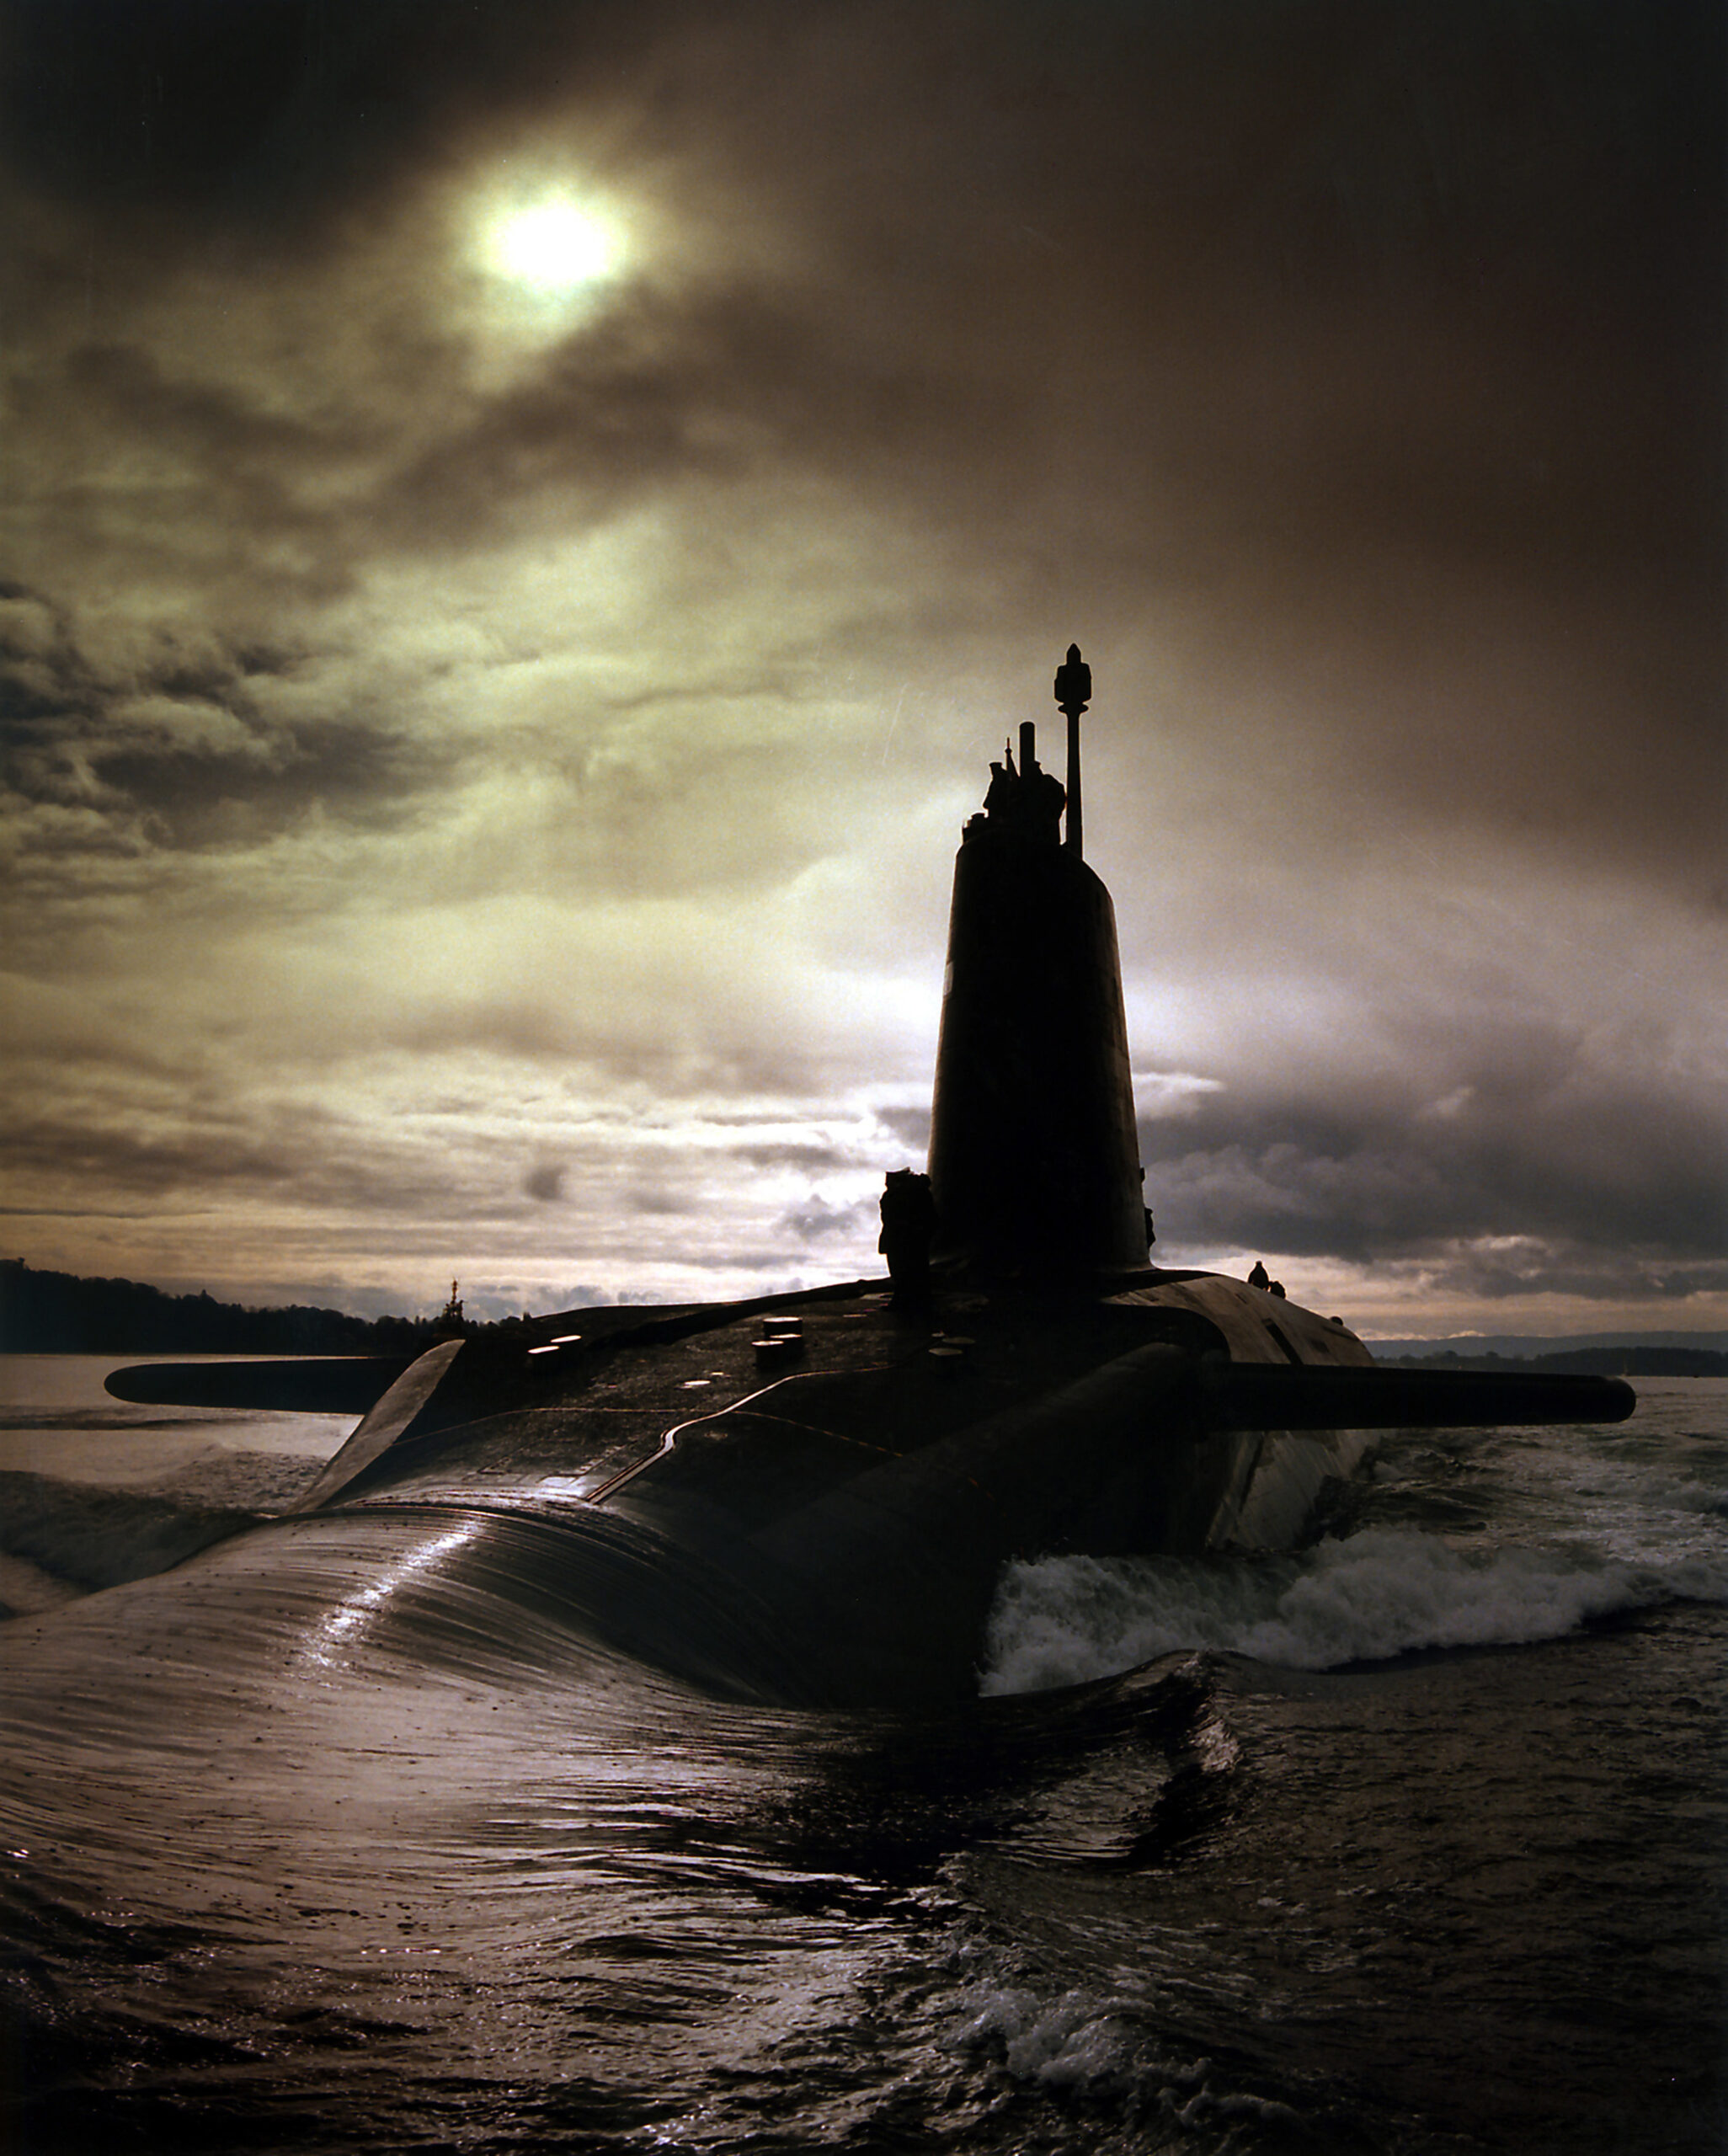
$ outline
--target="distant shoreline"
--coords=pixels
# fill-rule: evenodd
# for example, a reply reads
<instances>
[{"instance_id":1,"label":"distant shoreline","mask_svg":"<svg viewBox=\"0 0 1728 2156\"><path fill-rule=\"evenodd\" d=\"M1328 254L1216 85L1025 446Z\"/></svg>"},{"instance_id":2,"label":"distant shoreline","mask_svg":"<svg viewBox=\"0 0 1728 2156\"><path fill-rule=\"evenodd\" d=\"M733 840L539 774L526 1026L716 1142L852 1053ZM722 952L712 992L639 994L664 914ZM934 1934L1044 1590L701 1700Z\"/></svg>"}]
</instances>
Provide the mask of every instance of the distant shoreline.
<instances>
[{"instance_id":1,"label":"distant shoreline","mask_svg":"<svg viewBox=\"0 0 1728 2156\"><path fill-rule=\"evenodd\" d=\"M1475 1358L1452 1356L1375 1358L1384 1367L1512 1372L1546 1369L1630 1378L1728 1379L1728 1354L1717 1351L1628 1350L1617 1354L1608 1351L1580 1351L1578 1354L1531 1358L1493 1355ZM0 1345L0 1358L60 1355L115 1359L124 1358L301 1356L313 1358L368 1356L368 1348L289 1348L258 1346L234 1348L172 1347L44 1347L8 1341Z\"/></svg>"},{"instance_id":2,"label":"distant shoreline","mask_svg":"<svg viewBox=\"0 0 1728 2156\"><path fill-rule=\"evenodd\" d=\"M120 1356L190 1354L343 1355L417 1353L436 1337L433 1318L393 1316L370 1319L327 1308L298 1305L254 1308L217 1301L206 1294L176 1294L124 1279L90 1278L36 1268L15 1259L0 1261L0 1353L62 1353ZM1596 1335L1526 1352L1403 1339L1368 1343L1379 1361L1400 1367L1488 1370L1517 1369L1629 1376L1728 1376L1728 1352L1673 1338L1617 1341Z\"/></svg>"},{"instance_id":3,"label":"distant shoreline","mask_svg":"<svg viewBox=\"0 0 1728 2156\"><path fill-rule=\"evenodd\" d=\"M434 1320L392 1316L373 1320L311 1305L255 1309L217 1301L207 1294L176 1295L129 1280L92 1278L36 1269L17 1259L0 1261L0 1353L114 1355L212 1354L413 1354L433 1342Z\"/></svg>"},{"instance_id":4,"label":"distant shoreline","mask_svg":"<svg viewBox=\"0 0 1728 2156\"><path fill-rule=\"evenodd\" d=\"M1486 1353L1477 1355L1448 1350L1421 1355L1377 1356L1377 1359L1395 1367L1469 1371L1534 1370L1628 1377L1728 1377L1728 1353L1711 1349L1629 1344L1622 1347L1589 1347L1523 1356Z\"/></svg>"}]
</instances>

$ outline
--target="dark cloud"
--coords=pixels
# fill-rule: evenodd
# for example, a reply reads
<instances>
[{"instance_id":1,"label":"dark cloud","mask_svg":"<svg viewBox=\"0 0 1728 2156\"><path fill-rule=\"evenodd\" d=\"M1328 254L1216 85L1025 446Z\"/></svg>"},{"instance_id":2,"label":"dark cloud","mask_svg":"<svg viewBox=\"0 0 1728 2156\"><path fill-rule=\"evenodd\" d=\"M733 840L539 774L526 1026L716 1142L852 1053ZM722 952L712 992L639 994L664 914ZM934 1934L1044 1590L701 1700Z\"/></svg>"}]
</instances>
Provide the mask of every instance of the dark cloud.
<instances>
[{"instance_id":1,"label":"dark cloud","mask_svg":"<svg viewBox=\"0 0 1728 2156\"><path fill-rule=\"evenodd\" d=\"M631 1189L626 1194L625 1202L630 1211L637 1214L671 1217L685 1214L691 1209L688 1198L663 1187L643 1185Z\"/></svg>"},{"instance_id":2,"label":"dark cloud","mask_svg":"<svg viewBox=\"0 0 1728 2156\"><path fill-rule=\"evenodd\" d=\"M301 1164L281 1139L220 1128L221 1118L205 1113L191 1127L155 1136L134 1129L104 1128L97 1117L67 1118L25 1113L13 1121L0 1139L0 1154L14 1188L42 1178L75 1177L126 1197L184 1195L226 1186L272 1195L295 1181Z\"/></svg>"},{"instance_id":3,"label":"dark cloud","mask_svg":"<svg viewBox=\"0 0 1728 2156\"><path fill-rule=\"evenodd\" d=\"M333 419L327 411L317 424L267 409L259 398L237 387L173 378L152 355L125 345L83 345L69 354L57 388L87 415L125 431L141 430L158 446L189 456L205 482L225 478L236 491L237 522L269 531L291 520L285 481L293 474L376 446L376 432L348 418Z\"/></svg>"},{"instance_id":4,"label":"dark cloud","mask_svg":"<svg viewBox=\"0 0 1728 2156\"><path fill-rule=\"evenodd\" d=\"M854 1236L872 1219L876 1209L872 1203L862 1202L835 1206L814 1192L804 1203L789 1208L781 1218L784 1229L803 1243L842 1235Z\"/></svg>"},{"instance_id":5,"label":"dark cloud","mask_svg":"<svg viewBox=\"0 0 1728 2156\"><path fill-rule=\"evenodd\" d=\"M579 1282L565 1287L562 1292L562 1308L573 1310L590 1306L610 1306L619 1299L603 1287L595 1283Z\"/></svg>"},{"instance_id":6,"label":"dark cloud","mask_svg":"<svg viewBox=\"0 0 1728 2156\"><path fill-rule=\"evenodd\" d=\"M1492 1302L1536 1296L1567 1296L1583 1302L1683 1301L1722 1294L1728 1286L1728 1260L1708 1263L1683 1264L1666 1250L1577 1246L1532 1239L1512 1252L1492 1249L1437 1250L1428 1256L1422 1270L1436 1290L1447 1295Z\"/></svg>"},{"instance_id":7,"label":"dark cloud","mask_svg":"<svg viewBox=\"0 0 1728 2156\"><path fill-rule=\"evenodd\" d=\"M875 1110L876 1120L902 1142L909 1151L921 1157L927 1153L930 1138L931 1115L928 1108L898 1108L886 1107Z\"/></svg>"},{"instance_id":8,"label":"dark cloud","mask_svg":"<svg viewBox=\"0 0 1728 2156\"><path fill-rule=\"evenodd\" d=\"M50 824L29 835L25 843L58 852L249 844L324 812L364 829L389 828L410 813L417 794L448 774L448 757L435 745L408 746L399 732L338 714L281 719L261 712L251 684L288 680L304 661L285 650L210 643L189 650L170 632L159 632L148 655L122 668L93 659L80 647L66 612L50 598L13 585L0 606L0 786L24 803L79 806L91 814L75 830Z\"/></svg>"},{"instance_id":9,"label":"dark cloud","mask_svg":"<svg viewBox=\"0 0 1728 2156\"><path fill-rule=\"evenodd\" d=\"M265 1006L328 935L353 970L312 1033L536 1090L558 1060L637 1100L705 1098L703 1148L599 1170L552 1131L521 1133L463 1189L515 1218L680 1223L721 1187L725 1102L810 1101L872 1074L852 1011L904 987L925 896L893 825L1041 698L1048 658L1078 634L1099 670L1097 819L1134 969L1215 1000L1240 969L1299 996L1319 974L1355 1045L1301 1038L1264 1079L1246 1017L1211 1027L1187 1114L1147 1126L1149 1180L1165 1239L1429 1272L1464 1294L1688 1293L1720 1260L1720 1103L1640 1041L1459 1002L1455 1053L1362 1017L1375 991L1341 894L1358 857L1400 857L1400 919L1418 973L1423 910L1462 889L1513 894L1464 927L1487 950L1512 913L1592 878L1620 893L1682 1001L1709 995L1689 934L1724 902L1721 11L1597 0L1219 0L1217 5L820 0L536 4L536 0L0 0L0 103L13 237L5 389L19 446L0 559L0 831L19 868L8 953L42 982L124 979L189 1024L167 969L226 949L235 989ZM141 1040L67 1049L67 1093L13 1125L19 1165L55 1187L328 1203L338 1240L371 1205L434 1246L448 1197L412 1144L267 1115L270 1057L165 1107ZM486 316L453 207L560 158L637 205L651 242L594 312L512 342ZM772 1240L863 1234L870 1209L781 1187L703 1267L777 1267ZM749 1106L723 1173L851 1174L831 1115L771 1142ZM1273 922L1337 910L1338 957ZM897 1107L877 1121L917 1159L928 1116ZM1554 995L1595 1006L1582 966ZM877 1075L900 1097L904 1043Z\"/></svg>"},{"instance_id":10,"label":"dark cloud","mask_svg":"<svg viewBox=\"0 0 1728 2156\"><path fill-rule=\"evenodd\" d=\"M11 1113L0 1133L0 1180L15 1197L33 1194L45 1211L61 1212L67 1191L100 1189L109 1217L125 1217L141 1198L168 1211L266 1210L284 1202L316 1213L377 1214L400 1225L443 1221L460 1179L472 1202L493 1196L491 1167L483 1143L465 1134L446 1147L388 1142L359 1107L264 1088L236 1090L221 1079L208 1036L195 1044L179 1071L153 1070L117 1046L104 1056L83 1047L10 1059Z\"/></svg>"},{"instance_id":11,"label":"dark cloud","mask_svg":"<svg viewBox=\"0 0 1728 2156\"><path fill-rule=\"evenodd\" d=\"M1006 449L1025 430L1024 401L986 372L903 348L898 340L861 343L845 318L832 318L812 297L742 289L672 300L648 291L637 295L612 320L558 348L525 381L467 408L424 454L381 483L365 510L371 536L414 546L467 544L492 527L574 513L589 523L677 485L719 488L791 468L835 477L864 501L887 493L927 496L929 513L945 522L1006 514L1016 457Z\"/></svg>"},{"instance_id":12,"label":"dark cloud","mask_svg":"<svg viewBox=\"0 0 1728 2156\"><path fill-rule=\"evenodd\" d=\"M1728 1216L1719 1169L1728 1151L1720 1100L1712 1095L1581 1068L1572 1044L1555 1037L1541 1056L1511 1046L1437 1105L1355 1087L1344 1100L1305 1100L1299 1076L1277 1103L1226 1090L1198 1097L1191 1119L1142 1128L1143 1154L1165 1246L1224 1246L1372 1266L1414 1259L1443 1262L1448 1278L1485 1294L1528 1293L1572 1281L1571 1293L1596 1293L1583 1280L1677 1282L1728 1262ZM1544 1262L1494 1255L1495 1243L1539 1246Z\"/></svg>"},{"instance_id":13,"label":"dark cloud","mask_svg":"<svg viewBox=\"0 0 1728 2156\"><path fill-rule=\"evenodd\" d=\"M335 10L312 0L12 0L6 10L4 104L11 142L36 182L95 205L189 217L207 230L240 227L286 245L365 195L387 189L402 164L435 155L463 112L569 95L586 43L607 45L606 24L627 11L605 6L499 0L480 10L461 0L375 0Z\"/></svg>"},{"instance_id":14,"label":"dark cloud","mask_svg":"<svg viewBox=\"0 0 1728 2156\"><path fill-rule=\"evenodd\" d=\"M358 548L349 509L314 499L309 490L376 457L387 446L374 424L273 412L253 386L210 382L207 351L163 355L124 344L83 345L14 371L9 392L33 460L55 560L77 571L86 584L123 580L159 593L165 611L177 611L187 584L200 590L205 604L242 621L255 614L263 592L280 616L291 601L327 605L351 589ZM70 481L61 476L67 464L83 468ZM141 467L132 451L150 445Z\"/></svg>"},{"instance_id":15,"label":"dark cloud","mask_svg":"<svg viewBox=\"0 0 1728 2156\"><path fill-rule=\"evenodd\" d=\"M371 831L394 829L419 813L422 796L433 788L440 760L365 726L333 719L298 723L273 739L267 762L195 751L102 754L96 760L103 780L146 810L165 843L179 848L251 846L314 814L328 812L342 823Z\"/></svg>"},{"instance_id":16,"label":"dark cloud","mask_svg":"<svg viewBox=\"0 0 1728 2156\"><path fill-rule=\"evenodd\" d=\"M486 534L590 524L672 489L692 520L749 521L744 482L814 474L990 553L990 598L944 589L931 612L988 632L1063 594L1123 642L1153 582L1178 590L1245 665L1317 680L1309 723L1324 730L1329 670L1356 677L1335 723L1360 774L1389 802L1490 825L1517 821L1695 862L1713 844L1689 764L1720 755L1721 504L1718 114L1709 12L1519 3L1512 6L1176 9L938 8L915 28L896 11L741 7L717 29L697 10L428 9L409 35L391 7L360 8L340 37L300 8L135 8L116 45L190 70L183 105L201 110L228 42L237 109L275 83L293 134L336 142L344 125L307 121L296 82L339 99L349 59L393 85L372 123L381 159L422 168L430 115L451 138L530 104L628 115L630 138L748 181L811 250L805 275L741 270L679 292L649 285L491 396L457 394L458 344L431 331L391 391L403 408L447 402L446 422L408 455L386 451L390 424L333 408L292 417L241 387L178 380L161 359L115 345L73 353L56 396L89 407L85 423L149 435L184 458L195 494L162 494L154 523L189 574L333 596L377 548L464 547ZM1543 642L1581 663L1533 681L1504 647L1506 593L1544 611ZM102 125L147 69L124 57L88 68ZM689 568L719 584L739 570L729 546ZM219 164L185 166L196 199L220 198ZM326 495L304 483L360 458L365 472ZM53 74L35 17L19 66ZM285 63L310 39L347 56ZM63 424L29 384L36 426Z\"/></svg>"}]
</instances>

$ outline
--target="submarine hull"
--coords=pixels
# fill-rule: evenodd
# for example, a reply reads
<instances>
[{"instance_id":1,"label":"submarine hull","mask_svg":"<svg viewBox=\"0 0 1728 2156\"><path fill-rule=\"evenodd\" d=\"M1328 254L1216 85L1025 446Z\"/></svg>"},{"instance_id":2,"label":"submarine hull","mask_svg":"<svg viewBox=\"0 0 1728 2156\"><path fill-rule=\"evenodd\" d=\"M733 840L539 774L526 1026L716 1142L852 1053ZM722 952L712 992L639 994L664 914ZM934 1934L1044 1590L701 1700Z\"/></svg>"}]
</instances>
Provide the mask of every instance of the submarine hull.
<instances>
[{"instance_id":1,"label":"submarine hull","mask_svg":"<svg viewBox=\"0 0 1728 2156\"><path fill-rule=\"evenodd\" d=\"M1409 1422L1411 1373L1381 1370L1347 1328L1221 1276L1144 1273L1137 1284L1101 1296L949 1291L915 1317L879 1290L816 1291L760 1306L585 1314L589 1337L509 1352L481 1341L440 1343L391 1388L309 1492L300 1513L198 1556L157 1583L164 1593L209 1591L218 1579L295 1574L328 1534L374 1553L369 1577L307 1618L312 1636L387 1628L398 1596L422 1605L443 1581L458 1604L477 1566L496 1590L487 1606L550 1621L716 1697L802 1706L883 1706L973 1696L1001 1566L1011 1559L1078 1552L1102 1556L1288 1546L1308 1532L1328 1490L1361 1465L1376 1424ZM1608 1380L1517 1394L1529 1420L1621 1412ZM1344 1404L1360 1426L1323 1427L1318 1415Z\"/></svg>"}]
</instances>

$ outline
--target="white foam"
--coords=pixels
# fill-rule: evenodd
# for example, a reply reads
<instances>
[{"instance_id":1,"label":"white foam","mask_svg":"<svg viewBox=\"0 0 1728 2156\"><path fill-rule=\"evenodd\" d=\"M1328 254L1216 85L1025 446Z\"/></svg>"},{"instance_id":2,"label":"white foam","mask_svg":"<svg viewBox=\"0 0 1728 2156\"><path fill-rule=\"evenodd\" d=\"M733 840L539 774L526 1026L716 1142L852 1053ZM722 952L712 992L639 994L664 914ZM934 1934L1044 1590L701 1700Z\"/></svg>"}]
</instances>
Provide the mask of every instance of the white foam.
<instances>
[{"instance_id":1,"label":"white foam","mask_svg":"<svg viewBox=\"0 0 1728 2156\"><path fill-rule=\"evenodd\" d=\"M973 2049L1000 2042L1007 2071L1017 2079L1056 2086L1087 2086L1115 2080L1131 2072L1141 2041L1137 2029L1113 2002L1075 1990L1052 2002L1023 1988L979 1984L961 1997L967 2017L949 2039L954 2049Z\"/></svg>"},{"instance_id":2,"label":"white foam","mask_svg":"<svg viewBox=\"0 0 1728 2156\"><path fill-rule=\"evenodd\" d=\"M1215 2083L1212 2060L1165 2054L1148 2026L1147 2000L1072 1989L1052 1999L1014 1983L973 1985L959 1997L965 2018L946 2040L952 2049L999 2052L1003 2068L1016 2080L1082 2092L1090 2098L1133 2095L1139 2109L1152 2096L1165 2118L1190 2133L1205 2124L1225 2128L1225 2147L1235 2146L1234 2128L1243 2121L1290 2126L1299 2114L1282 2103Z\"/></svg>"},{"instance_id":3,"label":"white foam","mask_svg":"<svg viewBox=\"0 0 1728 2156\"><path fill-rule=\"evenodd\" d=\"M1268 1560L1051 1558L1007 1567L990 1620L985 1694L1037 1690L1116 1673L1165 1655L1202 1647L1237 1652L1292 1668L1319 1669L1421 1649L1523 1642L1563 1636L1592 1616L1682 1598L1728 1602L1728 1557L1690 1555L1672 1564L1614 1561L1587 1546L1458 1548L1432 1534L1373 1528L1292 1557Z\"/></svg>"}]
</instances>

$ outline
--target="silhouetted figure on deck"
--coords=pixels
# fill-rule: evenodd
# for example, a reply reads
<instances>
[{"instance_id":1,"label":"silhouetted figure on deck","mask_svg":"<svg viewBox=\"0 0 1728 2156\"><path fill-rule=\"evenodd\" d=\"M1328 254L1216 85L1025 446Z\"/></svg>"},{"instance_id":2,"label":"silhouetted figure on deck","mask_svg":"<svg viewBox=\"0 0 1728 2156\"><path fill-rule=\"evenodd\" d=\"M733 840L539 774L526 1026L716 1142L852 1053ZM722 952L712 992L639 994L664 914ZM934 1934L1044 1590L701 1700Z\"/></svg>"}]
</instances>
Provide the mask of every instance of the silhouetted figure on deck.
<instances>
[{"instance_id":1,"label":"silhouetted figure on deck","mask_svg":"<svg viewBox=\"0 0 1728 2156\"><path fill-rule=\"evenodd\" d=\"M919 1304L928 1299L930 1258L935 1225L935 1213L929 1175L907 1169L888 1171L880 1203L882 1230L877 1248L885 1256L897 1305Z\"/></svg>"},{"instance_id":2,"label":"silhouetted figure on deck","mask_svg":"<svg viewBox=\"0 0 1728 2156\"><path fill-rule=\"evenodd\" d=\"M1027 739L1023 739L1020 766L1016 770L1011 748L1005 744L1003 762L992 761L990 779L984 802L985 829L995 837L1054 846L1060 843L1060 820L1067 796L1061 782L1039 765ZM967 826L968 834L978 827L975 819Z\"/></svg>"},{"instance_id":3,"label":"silhouetted figure on deck","mask_svg":"<svg viewBox=\"0 0 1728 2156\"><path fill-rule=\"evenodd\" d=\"M1269 1290L1271 1284L1270 1277L1261 1262L1256 1260L1247 1278L1247 1284L1263 1290Z\"/></svg>"},{"instance_id":4,"label":"silhouetted figure on deck","mask_svg":"<svg viewBox=\"0 0 1728 2156\"><path fill-rule=\"evenodd\" d=\"M1067 795L1061 782L1032 760L1023 760L1021 778L1021 798L1019 813L1021 834L1034 843L1055 846L1060 845L1060 822Z\"/></svg>"}]
</instances>

